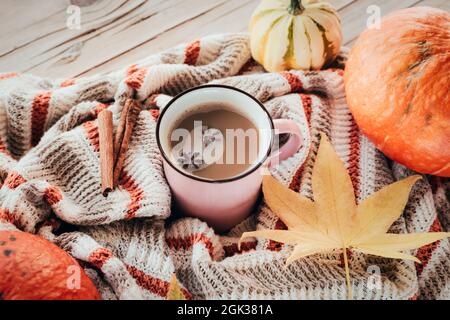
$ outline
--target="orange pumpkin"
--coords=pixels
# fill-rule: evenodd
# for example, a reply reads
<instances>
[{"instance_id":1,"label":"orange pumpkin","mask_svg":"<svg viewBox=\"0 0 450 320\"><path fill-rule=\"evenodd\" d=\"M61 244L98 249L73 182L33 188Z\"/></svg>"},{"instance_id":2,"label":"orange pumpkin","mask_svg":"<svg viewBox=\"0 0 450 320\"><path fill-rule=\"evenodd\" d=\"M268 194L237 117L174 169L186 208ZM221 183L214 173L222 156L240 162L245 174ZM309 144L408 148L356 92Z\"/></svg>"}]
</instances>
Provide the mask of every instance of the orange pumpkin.
<instances>
[{"instance_id":1,"label":"orange pumpkin","mask_svg":"<svg viewBox=\"0 0 450 320\"><path fill-rule=\"evenodd\" d=\"M438 9L426 7L415 7L395 12L383 19L380 29L369 29L362 33L350 52L345 72L345 84L348 104L359 127L374 143L387 156L417 172L450 177L450 14Z\"/></svg>"},{"instance_id":2,"label":"orange pumpkin","mask_svg":"<svg viewBox=\"0 0 450 320\"><path fill-rule=\"evenodd\" d=\"M0 231L0 299L11 300L95 300L100 299L100 295L94 285L84 272L75 259L54 244L40 237L19 231Z\"/></svg>"}]
</instances>

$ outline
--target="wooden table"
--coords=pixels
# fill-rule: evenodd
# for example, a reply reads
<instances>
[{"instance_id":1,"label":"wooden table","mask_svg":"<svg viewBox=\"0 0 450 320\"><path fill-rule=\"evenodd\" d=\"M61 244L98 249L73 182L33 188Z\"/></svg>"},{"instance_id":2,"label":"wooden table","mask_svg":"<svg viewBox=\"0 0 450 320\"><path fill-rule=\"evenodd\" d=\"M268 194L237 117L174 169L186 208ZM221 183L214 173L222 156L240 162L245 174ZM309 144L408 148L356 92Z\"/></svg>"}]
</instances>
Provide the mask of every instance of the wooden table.
<instances>
[{"instance_id":1,"label":"wooden table","mask_svg":"<svg viewBox=\"0 0 450 320\"><path fill-rule=\"evenodd\" d=\"M42 76L68 78L108 71L134 62L146 56L181 43L187 42L208 34L246 31L249 19L259 0L45 0L0 0L0 72L9 71L28 72ZM383 15L400 8L423 5L432 6L450 10L450 0L329 0L339 11L342 20L345 45L350 46L366 26L368 15L367 8L372 5L379 6ZM82 3L80 29L69 29L66 22L73 12L68 9L71 3Z\"/></svg>"}]
</instances>

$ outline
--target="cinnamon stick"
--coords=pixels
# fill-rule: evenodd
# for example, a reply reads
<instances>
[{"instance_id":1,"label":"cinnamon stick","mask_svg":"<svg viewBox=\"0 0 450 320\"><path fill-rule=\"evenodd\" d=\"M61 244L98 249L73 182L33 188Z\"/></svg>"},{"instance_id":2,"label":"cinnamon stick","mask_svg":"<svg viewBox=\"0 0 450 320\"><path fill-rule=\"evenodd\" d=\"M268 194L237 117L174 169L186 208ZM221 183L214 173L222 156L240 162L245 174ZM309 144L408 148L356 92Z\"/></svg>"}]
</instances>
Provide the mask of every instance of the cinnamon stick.
<instances>
[{"instance_id":1,"label":"cinnamon stick","mask_svg":"<svg viewBox=\"0 0 450 320\"><path fill-rule=\"evenodd\" d=\"M138 116L141 109L141 106L139 102L133 99L127 99L121 113L119 123L114 139L114 147L115 161L114 165L113 182L113 187L117 186L120 175L122 171L129 142L135 124Z\"/></svg>"},{"instance_id":2,"label":"cinnamon stick","mask_svg":"<svg viewBox=\"0 0 450 320\"><path fill-rule=\"evenodd\" d=\"M103 110L98 116L99 143L100 153L100 161L101 177L102 193L105 197L113 188L113 176L114 160L113 137L113 131L112 112L108 110Z\"/></svg>"}]
</instances>

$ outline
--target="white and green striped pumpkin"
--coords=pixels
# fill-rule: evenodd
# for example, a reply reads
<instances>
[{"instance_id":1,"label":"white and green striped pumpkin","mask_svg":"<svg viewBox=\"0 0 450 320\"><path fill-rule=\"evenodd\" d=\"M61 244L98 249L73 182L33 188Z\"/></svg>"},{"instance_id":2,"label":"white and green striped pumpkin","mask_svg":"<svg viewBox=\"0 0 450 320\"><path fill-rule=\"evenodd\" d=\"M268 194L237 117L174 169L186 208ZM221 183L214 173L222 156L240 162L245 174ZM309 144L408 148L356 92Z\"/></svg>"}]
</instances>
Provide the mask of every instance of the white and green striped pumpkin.
<instances>
[{"instance_id":1,"label":"white and green striped pumpkin","mask_svg":"<svg viewBox=\"0 0 450 320\"><path fill-rule=\"evenodd\" d=\"M312 0L263 0L253 14L250 24L251 49L253 58L265 67L266 71L275 72L292 69L317 70L333 61L339 52L342 40L342 33L340 20L336 11L329 3Z\"/></svg>"}]
</instances>

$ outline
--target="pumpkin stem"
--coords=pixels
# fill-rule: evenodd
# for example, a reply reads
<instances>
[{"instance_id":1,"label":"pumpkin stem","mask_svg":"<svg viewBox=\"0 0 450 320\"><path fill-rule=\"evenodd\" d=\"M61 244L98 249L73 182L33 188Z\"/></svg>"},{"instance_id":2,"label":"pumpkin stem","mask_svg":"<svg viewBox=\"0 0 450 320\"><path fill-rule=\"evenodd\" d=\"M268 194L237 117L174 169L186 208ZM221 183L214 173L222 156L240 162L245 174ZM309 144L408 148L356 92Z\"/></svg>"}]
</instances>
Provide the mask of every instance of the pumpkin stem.
<instances>
[{"instance_id":1,"label":"pumpkin stem","mask_svg":"<svg viewBox=\"0 0 450 320\"><path fill-rule=\"evenodd\" d=\"M302 4L302 0L291 0L291 3L288 9L289 13L293 15L298 15L302 13L305 9L305 8Z\"/></svg>"}]
</instances>

